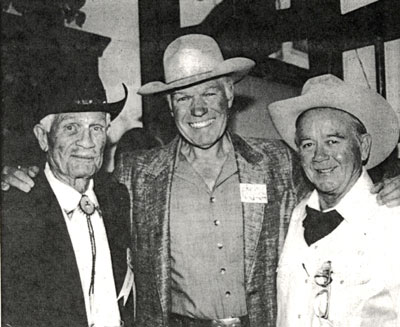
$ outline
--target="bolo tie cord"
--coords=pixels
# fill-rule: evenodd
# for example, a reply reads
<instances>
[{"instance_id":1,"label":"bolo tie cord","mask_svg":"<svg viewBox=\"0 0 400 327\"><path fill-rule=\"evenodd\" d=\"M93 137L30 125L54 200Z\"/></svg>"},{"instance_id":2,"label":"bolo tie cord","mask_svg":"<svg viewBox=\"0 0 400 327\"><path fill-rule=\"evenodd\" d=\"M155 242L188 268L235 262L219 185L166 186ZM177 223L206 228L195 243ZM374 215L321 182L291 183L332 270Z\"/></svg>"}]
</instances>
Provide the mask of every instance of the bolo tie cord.
<instances>
[{"instance_id":1,"label":"bolo tie cord","mask_svg":"<svg viewBox=\"0 0 400 327\"><path fill-rule=\"evenodd\" d=\"M88 229L90 238L92 257L92 261L91 278L89 290L89 296L93 294L94 294L94 288L95 274L96 254L96 245L93 226L90 218L91 214L86 214Z\"/></svg>"}]
</instances>

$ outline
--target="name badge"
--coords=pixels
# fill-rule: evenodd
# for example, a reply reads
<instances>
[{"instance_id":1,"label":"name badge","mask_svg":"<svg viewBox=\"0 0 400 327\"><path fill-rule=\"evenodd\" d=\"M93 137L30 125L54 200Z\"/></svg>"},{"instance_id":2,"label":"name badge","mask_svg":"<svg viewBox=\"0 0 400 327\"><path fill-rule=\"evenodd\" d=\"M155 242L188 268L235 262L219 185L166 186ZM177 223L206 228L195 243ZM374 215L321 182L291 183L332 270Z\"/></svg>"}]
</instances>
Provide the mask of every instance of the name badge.
<instances>
[{"instance_id":1,"label":"name badge","mask_svg":"<svg viewBox=\"0 0 400 327\"><path fill-rule=\"evenodd\" d=\"M240 189L241 201L247 203L268 203L267 189L266 184L253 184L241 183L240 185Z\"/></svg>"}]
</instances>

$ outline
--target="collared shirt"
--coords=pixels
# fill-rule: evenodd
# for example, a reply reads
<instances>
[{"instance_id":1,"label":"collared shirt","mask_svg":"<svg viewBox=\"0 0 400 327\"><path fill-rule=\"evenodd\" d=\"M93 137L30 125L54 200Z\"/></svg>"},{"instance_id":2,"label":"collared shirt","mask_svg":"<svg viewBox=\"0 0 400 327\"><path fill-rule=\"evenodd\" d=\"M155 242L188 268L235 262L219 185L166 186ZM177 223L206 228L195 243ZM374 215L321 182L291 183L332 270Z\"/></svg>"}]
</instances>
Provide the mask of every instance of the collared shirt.
<instances>
[{"instance_id":1,"label":"collared shirt","mask_svg":"<svg viewBox=\"0 0 400 327\"><path fill-rule=\"evenodd\" d=\"M203 179L192 167L179 150L173 178L171 194L170 220L171 244L172 312L191 317L202 319L208 319L234 317L247 315L244 284L243 224L242 211L239 189L239 181L233 148L229 153L214 188L211 192Z\"/></svg>"},{"instance_id":2,"label":"collared shirt","mask_svg":"<svg viewBox=\"0 0 400 327\"><path fill-rule=\"evenodd\" d=\"M293 213L278 270L278 327L338 326L343 327L352 327L365 326L378 327L400 326L400 261L398 251L400 247L400 209L377 205L376 196L370 193L372 182L365 170L352 188L333 209L337 210L344 219L338 227L329 234L309 247L304 240L304 230L302 223L306 215L305 210L306 205L319 210L319 199L316 191L298 205ZM326 303L322 295L317 295L323 288L316 284L314 276L326 261L331 261L332 271L332 282L328 287L330 296L329 305L329 321L316 316L315 311L322 308Z\"/></svg>"},{"instance_id":3,"label":"collared shirt","mask_svg":"<svg viewBox=\"0 0 400 327\"><path fill-rule=\"evenodd\" d=\"M55 195L62 210L75 255L80 277L85 303L88 325L101 326L119 326L120 322L120 317L114 280L110 251L106 232L102 218L99 214L98 210L90 217L94 232L96 248L96 257L94 291L92 302L89 295L92 266L92 254L91 245L86 215L77 209L82 195L70 186L58 180L51 171L47 163L44 172L47 179ZM93 180L90 180L89 186L85 193L94 204L99 207L97 199L93 189L94 184Z\"/></svg>"}]
</instances>

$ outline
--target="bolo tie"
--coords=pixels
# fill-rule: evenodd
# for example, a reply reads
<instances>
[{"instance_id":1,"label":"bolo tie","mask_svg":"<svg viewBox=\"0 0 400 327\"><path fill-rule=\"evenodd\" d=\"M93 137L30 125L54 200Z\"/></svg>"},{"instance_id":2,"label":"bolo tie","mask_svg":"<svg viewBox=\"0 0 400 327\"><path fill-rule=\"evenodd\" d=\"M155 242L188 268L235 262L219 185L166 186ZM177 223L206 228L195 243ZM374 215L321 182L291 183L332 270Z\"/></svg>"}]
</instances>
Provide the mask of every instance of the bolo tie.
<instances>
[{"instance_id":1,"label":"bolo tie","mask_svg":"<svg viewBox=\"0 0 400 327\"><path fill-rule=\"evenodd\" d=\"M90 218L96 210L95 205L92 203L87 195L83 195L79 203L79 207L81 211L85 214L89 233L91 246L92 260L91 276L89 290L89 296L91 299L94 294L95 267L96 261L96 246L93 226Z\"/></svg>"}]
</instances>

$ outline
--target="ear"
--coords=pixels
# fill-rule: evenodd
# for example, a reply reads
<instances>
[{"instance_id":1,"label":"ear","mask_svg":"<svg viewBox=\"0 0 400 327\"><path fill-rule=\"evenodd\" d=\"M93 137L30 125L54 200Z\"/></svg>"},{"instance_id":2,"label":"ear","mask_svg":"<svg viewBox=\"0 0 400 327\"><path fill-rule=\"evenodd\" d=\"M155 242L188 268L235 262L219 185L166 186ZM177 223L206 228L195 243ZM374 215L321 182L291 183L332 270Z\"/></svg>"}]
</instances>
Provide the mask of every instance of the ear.
<instances>
[{"instance_id":1,"label":"ear","mask_svg":"<svg viewBox=\"0 0 400 327\"><path fill-rule=\"evenodd\" d=\"M234 85L232 81L230 81L225 84L225 92L228 102L228 107L231 108L233 104L234 96Z\"/></svg>"},{"instance_id":2,"label":"ear","mask_svg":"<svg viewBox=\"0 0 400 327\"><path fill-rule=\"evenodd\" d=\"M38 125L35 125L33 131L36 137L41 148L44 152L47 152L49 147L48 143L48 139L47 132L44 127L40 124L36 124Z\"/></svg>"},{"instance_id":3,"label":"ear","mask_svg":"<svg viewBox=\"0 0 400 327\"><path fill-rule=\"evenodd\" d=\"M370 134L367 133L362 135L361 134L360 143L361 157L363 162L367 160L369 156L371 148L372 143L372 139Z\"/></svg>"},{"instance_id":4,"label":"ear","mask_svg":"<svg viewBox=\"0 0 400 327\"><path fill-rule=\"evenodd\" d=\"M167 94L166 97L166 99L168 103L170 113L173 118L174 116L172 105L172 98L171 94Z\"/></svg>"}]
</instances>

